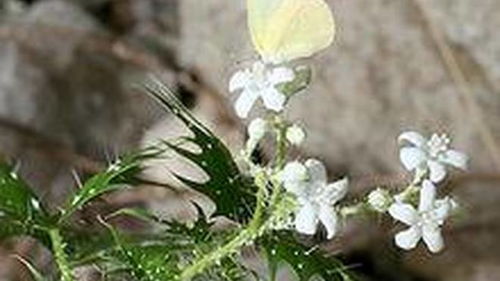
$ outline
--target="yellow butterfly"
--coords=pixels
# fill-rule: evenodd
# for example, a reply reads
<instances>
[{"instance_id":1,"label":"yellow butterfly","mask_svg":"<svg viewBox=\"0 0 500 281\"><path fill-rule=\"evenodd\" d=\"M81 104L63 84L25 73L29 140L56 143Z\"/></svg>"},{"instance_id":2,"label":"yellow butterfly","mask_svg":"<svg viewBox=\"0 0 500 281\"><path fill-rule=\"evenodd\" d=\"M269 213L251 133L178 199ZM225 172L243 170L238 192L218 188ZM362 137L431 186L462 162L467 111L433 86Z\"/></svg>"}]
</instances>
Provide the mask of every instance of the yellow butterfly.
<instances>
[{"instance_id":1,"label":"yellow butterfly","mask_svg":"<svg viewBox=\"0 0 500 281\"><path fill-rule=\"evenodd\" d=\"M332 13L329 7L324 0L247 0L248 18L248 24L254 46L257 51L265 62L270 62L276 64L293 60L299 58L308 57L321 50L329 46L333 41L335 33L335 25Z\"/></svg>"}]
</instances>

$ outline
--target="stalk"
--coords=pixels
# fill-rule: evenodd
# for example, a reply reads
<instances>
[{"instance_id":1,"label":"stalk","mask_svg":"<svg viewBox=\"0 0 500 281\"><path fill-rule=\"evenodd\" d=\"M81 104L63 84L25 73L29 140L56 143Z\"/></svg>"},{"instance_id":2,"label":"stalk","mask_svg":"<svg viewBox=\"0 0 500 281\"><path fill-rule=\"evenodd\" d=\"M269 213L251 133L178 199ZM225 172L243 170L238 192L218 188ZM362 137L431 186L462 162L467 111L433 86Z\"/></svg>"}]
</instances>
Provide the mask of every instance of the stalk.
<instances>
[{"instance_id":1,"label":"stalk","mask_svg":"<svg viewBox=\"0 0 500 281\"><path fill-rule=\"evenodd\" d=\"M263 170L255 175L255 183L258 188L256 208L253 216L247 227L241 231L238 235L223 246L208 254L194 262L189 266L184 269L180 276L180 280L186 281L191 279L222 259L236 252L242 247L251 243L263 233L266 227L266 220L264 219L266 204L266 198L267 186L270 181L273 187L269 206L269 210L273 210L278 201L281 188L281 184L275 179L268 179L268 176ZM277 151L276 155L275 170L278 171L282 170L285 164L287 148L286 137L286 127L281 117L277 115L275 123Z\"/></svg>"},{"instance_id":2,"label":"stalk","mask_svg":"<svg viewBox=\"0 0 500 281\"><path fill-rule=\"evenodd\" d=\"M286 127L281 117L277 116L277 120L275 125L276 133L276 143L277 147L276 158L276 170L280 170L284 167L286 159L287 146L286 139Z\"/></svg>"},{"instance_id":3,"label":"stalk","mask_svg":"<svg viewBox=\"0 0 500 281\"><path fill-rule=\"evenodd\" d=\"M265 195L267 183L266 175L263 171L256 175L255 182L258 188L257 197L257 203L255 212L247 228L243 229L238 235L222 247L206 255L188 267L184 269L180 276L180 280L191 280L191 279L222 259L234 253L242 247L254 241L262 232L264 209L265 211Z\"/></svg>"},{"instance_id":4,"label":"stalk","mask_svg":"<svg viewBox=\"0 0 500 281\"><path fill-rule=\"evenodd\" d=\"M61 276L61 280L66 281L74 281L74 277L73 277L71 268L67 259L66 253L64 252L65 244L60 234L59 229L55 228L49 230L49 235L52 243L52 247L55 261L59 269Z\"/></svg>"}]
</instances>

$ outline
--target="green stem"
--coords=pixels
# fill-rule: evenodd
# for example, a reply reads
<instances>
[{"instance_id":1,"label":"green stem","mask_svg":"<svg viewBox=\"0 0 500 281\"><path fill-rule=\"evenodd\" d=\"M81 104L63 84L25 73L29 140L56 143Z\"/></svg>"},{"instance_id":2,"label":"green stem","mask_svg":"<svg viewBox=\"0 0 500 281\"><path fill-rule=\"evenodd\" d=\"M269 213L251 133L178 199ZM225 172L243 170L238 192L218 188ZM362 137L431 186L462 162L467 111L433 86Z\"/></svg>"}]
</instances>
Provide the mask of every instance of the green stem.
<instances>
[{"instance_id":1,"label":"green stem","mask_svg":"<svg viewBox=\"0 0 500 281\"><path fill-rule=\"evenodd\" d=\"M180 280L190 280L194 277L222 259L234 253L242 247L254 241L262 233L261 229L264 224L262 219L264 214L265 206L265 195L267 182L266 175L263 171L256 175L255 182L258 188L257 197L257 203L255 212L247 228L242 230L239 235L238 235L222 247L201 258L188 267L184 269L180 276Z\"/></svg>"},{"instance_id":2,"label":"green stem","mask_svg":"<svg viewBox=\"0 0 500 281\"><path fill-rule=\"evenodd\" d=\"M276 131L276 142L277 146L276 159L276 166L277 170L280 170L285 166L287 148L286 137L286 127L282 119L278 115L277 120L275 125Z\"/></svg>"},{"instance_id":3,"label":"green stem","mask_svg":"<svg viewBox=\"0 0 500 281\"><path fill-rule=\"evenodd\" d=\"M237 236L225 245L222 247L214 251L195 262L190 266L184 269L180 277L180 280L185 281L190 280L194 277L202 272L207 268L216 263L227 256L233 253L240 248L246 244L251 240L251 235L249 229L248 230L244 230Z\"/></svg>"},{"instance_id":4,"label":"green stem","mask_svg":"<svg viewBox=\"0 0 500 281\"><path fill-rule=\"evenodd\" d=\"M189 266L184 269L180 276L180 280L185 281L190 280L218 261L232 254L245 245L249 244L259 237L265 229L266 225L264 218L266 204L265 204L267 184L269 183L266 172L262 171L255 176L255 183L258 188L256 208L253 216L247 227L241 231L242 232L222 247L208 254L194 262ZM280 116L276 116L275 127L277 134L277 152L275 165L276 171L281 171L285 165L287 148L286 137L286 126ZM273 188L269 206L271 211L279 200L279 196L281 189L281 185L276 179L271 179Z\"/></svg>"},{"instance_id":5,"label":"green stem","mask_svg":"<svg viewBox=\"0 0 500 281\"><path fill-rule=\"evenodd\" d=\"M276 158L276 173L278 173L284 168L286 161L287 145L286 136L286 132L287 128L282 119L281 116L277 116L277 119L275 124L276 134L276 143L277 147ZM278 202L281 192L281 184L278 179L276 179L274 174L271 180L273 188L271 197L270 202L270 209L274 208Z\"/></svg>"},{"instance_id":6,"label":"green stem","mask_svg":"<svg viewBox=\"0 0 500 281\"><path fill-rule=\"evenodd\" d=\"M74 277L73 277L71 268L67 259L66 253L64 251L65 245L60 233L59 229L56 228L49 230L49 235L52 243L52 247L55 261L60 271L62 281L74 281Z\"/></svg>"}]
</instances>

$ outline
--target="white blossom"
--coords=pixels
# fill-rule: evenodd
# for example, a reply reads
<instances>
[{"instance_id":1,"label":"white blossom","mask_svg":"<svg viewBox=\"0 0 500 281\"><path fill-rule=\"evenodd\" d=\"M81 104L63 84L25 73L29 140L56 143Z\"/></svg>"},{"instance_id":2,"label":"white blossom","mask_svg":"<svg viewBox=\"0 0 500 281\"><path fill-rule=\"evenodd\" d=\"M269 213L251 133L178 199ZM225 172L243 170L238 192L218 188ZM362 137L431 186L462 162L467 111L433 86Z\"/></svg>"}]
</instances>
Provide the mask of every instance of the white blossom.
<instances>
[{"instance_id":1,"label":"white blossom","mask_svg":"<svg viewBox=\"0 0 500 281\"><path fill-rule=\"evenodd\" d=\"M446 219L449 215L452 208L452 202L447 198L439 200L435 200L436 194L436 188L432 182L428 180L424 180L420 192L420 201L417 211L413 206L409 204L397 201L389 209L390 215L395 219L409 226L409 228L396 234L395 239L395 244L399 247L407 250L415 248L421 238L431 252L436 253L442 250L444 246L444 242L441 232L441 227Z\"/></svg>"},{"instance_id":2,"label":"white blossom","mask_svg":"<svg viewBox=\"0 0 500 281\"><path fill-rule=\"evenodd\" d=\"M372 191L368 196L368 202L371 207L375 210L382 213L386 212L390 206L392 204L393 200L390 194L387 190L379 188L376 188L378 189Z\"/></svg>"},{"instance_id":3,"label":"white blossom","mask_svg":"<svg viewBox=\"0 0 500 281\"><path fill-rule=\"evenodd\" d=\"M409 131L411 132L403 132L398 139L401 142L405 141L412 145L410 146L402 147L400 151L400 159L406 169L410 171L415 171L417 179L428 173L429 178L432 182L437 183L443 180L446 175L446 166L451 166L465 170L467 167L468 157L463 153L449 148L450 140L446 135L433 134L428 140L418 133Z\"/></svg>"},{"instance_id":4,"label":"white blossom","mask_svg":"<svg viewBox=\"0 0 500 281\"><path fill-rule=\"evenodd\" d=\"M306 136L304 131L300 126L296 125L293 125L289 127L286 132L286 137L289 142L294 145L298 145L302 144L305 139Z\"/></svg>"},{"instance_id":5,"label":"white blossom","mask_svg":"<svg viewBox=\"0 0 500 281\"><path fill-rule=\"evenodd\" d=\"M296 196L298 204L295 216L294 224L297 231L304 234L312 235L316 232L318 223L320 223L327 229L327 238L332 239L338 230L338 217L334 205L347 194L348 180L344 179L328 184L327 179L326 170L323 164L319 160L311 159L302 164L298 162L292 162L287 164L281 174L281 179L286 190Z\"/></svg>"},{"instance_id":6,"label":"white blossom","mask_svg":"<svg viewBox=\"0 0 500 281\"><path fill-rule=\"evenodd\" d=\"M282 110L286 100L286 96L277 89L276 86L283 83L292 81L295 77L293 70L286 67L274 67L266 65L261 60L254 63L252 68L239 71L234 74L230 80L229 85L229 90L233 92L241 89L241 93L235 104L235 110L239 117L246 118L250 110L258 98L262 98L264 106L268 109L278 112Z\"/></svg>"}]
</instances>

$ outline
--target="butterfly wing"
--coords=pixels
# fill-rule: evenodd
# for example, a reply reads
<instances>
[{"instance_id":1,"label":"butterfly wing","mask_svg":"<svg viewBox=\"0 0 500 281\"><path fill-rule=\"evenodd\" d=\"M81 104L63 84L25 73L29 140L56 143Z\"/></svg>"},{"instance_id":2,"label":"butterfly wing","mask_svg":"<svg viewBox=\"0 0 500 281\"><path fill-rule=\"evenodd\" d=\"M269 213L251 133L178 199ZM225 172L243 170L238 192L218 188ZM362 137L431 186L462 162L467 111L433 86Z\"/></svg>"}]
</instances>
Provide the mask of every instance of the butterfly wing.
<instances>
[{"instance_id":1,"label":"butterfly wing","mask_svg":"<svg viewBox=\"0 0 500 281\"><path fill-rule=\"evenodd\" d=\"M335 31L335 26L333 16L328 6L324 0L247 0L248 16L248 23L253 43L256 49L265 61L276 63L309 56L329 46L333 40Z\"/></svg>"}]
</instances>

